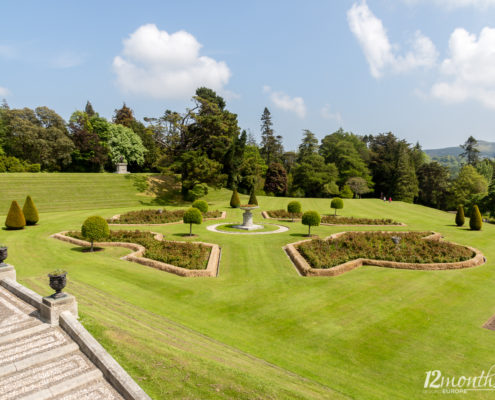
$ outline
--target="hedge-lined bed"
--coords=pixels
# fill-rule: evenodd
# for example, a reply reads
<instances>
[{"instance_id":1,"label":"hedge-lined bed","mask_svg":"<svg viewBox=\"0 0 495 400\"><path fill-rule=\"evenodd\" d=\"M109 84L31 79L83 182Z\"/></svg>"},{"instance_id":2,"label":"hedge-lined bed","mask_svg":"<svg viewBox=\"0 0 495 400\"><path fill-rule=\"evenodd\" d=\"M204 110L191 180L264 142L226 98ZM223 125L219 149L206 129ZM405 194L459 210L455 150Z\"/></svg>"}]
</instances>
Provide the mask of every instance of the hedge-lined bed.
<instances>
[{"instance_id":1,"label":"hedge-lined bed","mask_svg":"<svg viewBox=\"0 0 495 400\"><path fill-rule=\"evenodd\" d=\"M451 263L469 260L477 254L472 250L466 247L442 241L425 239L432 232L346 232L338 237L328 240L316 239L302 243L296 247L299 252L312 268L319 269L328 269L359 258L409 263ZM396 245L391 237L400 237L400 243Z\"/></svg>"},{"instance_id":2,"label":"hedge-lined bed","mask_svg":"<svg viewBox=\"0 0 495 400\"><path fill-rule=\"evenodd\" d=\"M110 236L102 241L109 242L120 242L135 243L145 247L144 257L154 260L190 270L197 270L206 269L207 267L211 251L211 247L196 243L168 241L161 241L154 239L155 234L150 232L136 231L110 231ZM72 231L66 233L66 236L81 240L85 240L80 232Z\"/></svg>"},{"instance_id":3,"label":"hedge-lined bed","mask_svg":"<svg viewBox=\"0 0 495 400\"><path fill-rule=\"evenodd\" d=\"M374 219L366 218L348 217L328 215L323 215L321 218L321 224L344 225L402 225L402 224L391 219ZM276 219L291 219L293 218L298 219L302 218L302 213L296 213L292 214L285 210L281 209L279 210L271 210L267 211L268 217Z\"/></svg>"},{"instance_id":4,"label":"hedge-lined bed","mask_svg":"<svg viewBox=\"0 0 495 400\"><path fill-rule=\"evenodd\" d=\"M115 224L162 224L178 222L182 221L184 214L186 210L172 210L174 211L155 209L148 210L144 210L130 211L124 214L122 214L117 218L111 218L107 220L108 223ZM210 219L219 218L222 216L222 212L215 210L202 213L204 219Z\"/></svg>"}]
</instances>

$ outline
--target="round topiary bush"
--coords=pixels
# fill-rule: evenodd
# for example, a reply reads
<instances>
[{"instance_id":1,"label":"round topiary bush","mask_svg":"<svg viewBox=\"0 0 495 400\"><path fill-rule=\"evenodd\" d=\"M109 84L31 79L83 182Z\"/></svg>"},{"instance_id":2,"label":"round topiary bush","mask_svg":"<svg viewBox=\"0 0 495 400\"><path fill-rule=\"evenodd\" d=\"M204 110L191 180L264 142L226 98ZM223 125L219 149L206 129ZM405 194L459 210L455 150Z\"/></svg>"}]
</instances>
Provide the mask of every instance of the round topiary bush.
<instances>
[{"instance_id":1,"label":"round topiary bush","mask_svg":"<svg viewBox=\"0 0 495 400\"><path fill-rule=\"evenodd\" d=\"M192 224L201 224L202 222L202 215L200 211L196 208L192 207L185 211L183 218L183 222L186 224L190 224L190 231L189 236L192 236Z\"/></svg>"},{"instance_id":2,"label":"round topiary bush","mask_svg":"<svg viewBox=\"0 0 495 400\"><path fill-rule=\"evenodd\" d=\"M230 206L233 208L239 208L240 206L240 199L238 194L237 189L234 189L230 202Z\"/></svg>"},{"instance_id":3,"label":"round topiary bush","mask_svg":"<svg viewBox=\"0 0 495 400\"><path fill-rule=\"evenodd\" d=\"M5 223L6 228L12 230L23 229L26 224L26 221L23 213L20 207L16 201L12 201Z\"/></svg>"},{"instance_id":4,"label":"round topiary bush","mask_svg":"<svg viewBox=\"0 0 495 400\"><path fill-rule=\"evenodd\" d=\"M192 203L192 207L198 209L200 212L205 213L208 211L208 204L206 201L202 200L197 200Z\"/></svg>"},{"instance_id":5,"label":"round topiary bush","mask_svg":"<svg viewBox=\"0 0 495 400\"><path fill-rule=\"evenodd\" d=\"M107 238L110 234L109 227L107 221L103 218L99 216L91 216L86 219L83 224L81 228L81 233L83 237L91 242L91 246L90 251L93 252L95 247L93 245L94 241L98 241Z\"/></svg>"},{"instance_id":6,"label":"round topiary bush","mask_svg":"<svg viewBox=\"0 0 495 400\"><path fill-rule=\"evenodd\" d=\"M337 215L337 209L341 209L344 207L344 203L342 199L338 197L336 197L332 199L330 207L336 210L334 215Z\"/></svg>"},{"instance_id":7,"label":"round topiary bush","mask_svg":"<svg viewBox=\"0 0 495 400\"><path fill-rule=\"evenodd\" d=\"M318 212L314 211L308 211L303 214L302 219L302 224L308 226L308 236L311 236L310 229L311 231L311 226L319 226L320 224L321 218Z\"/></svg>"},{"instance_id":8,"label":"round topiary bush","mask_svg":"<svg viewBox=\"0 0 495 400\"><path fill-rule=\"evenodd\" d=\"M35 225L39 220L39 215L36 207L31 197L32 196L27 195L24 205L22 210L26 221L27 226L28 225Z\"/></svg>"},{"instance_id":9,"label":"round topiary bush","mask_svg":"<svg viewBox=\"0 0 495 400\"><path fill-rule=\"evenodd\" d=\"M465 221L464 209L462 205L459 205L457 209L455 220L456 225L459 226L459 227L464 225Z\"/></svg>"},{"instance_id":10,"label":"round topiary bush","mask_svg":"<svg viewBox=\"0 0 495 400\"><path fill-rule=\"evenodd\" d=\"M471 230L481 230L482 226L482 218L481 214L477 205L474 205L472 209L470 220L470 226Z\"/></svg>"},{"instance_id":11,"label":"round topiary bush","mask_svg":"<svg viewBox=\"0 0 495 400\"><path fill-rule=\"evenodd\" d=\"M248 204L253 205L258 205L258 203L254 190L252 191L251 192Z\"/></svg>"},{"instance_id":12,"label":"round topiary bush","mask_svg":"<svg viewBox=\"0 0 495 400\"><path fill-rule=\"evenodd\" d=\"M287 208L288 213L290 213L292 217L292 222L294 222L294 215L297 214L301 213L302 209L301 203L298 201L292 201L288 203Z\"/></svg>"}]
</instances>

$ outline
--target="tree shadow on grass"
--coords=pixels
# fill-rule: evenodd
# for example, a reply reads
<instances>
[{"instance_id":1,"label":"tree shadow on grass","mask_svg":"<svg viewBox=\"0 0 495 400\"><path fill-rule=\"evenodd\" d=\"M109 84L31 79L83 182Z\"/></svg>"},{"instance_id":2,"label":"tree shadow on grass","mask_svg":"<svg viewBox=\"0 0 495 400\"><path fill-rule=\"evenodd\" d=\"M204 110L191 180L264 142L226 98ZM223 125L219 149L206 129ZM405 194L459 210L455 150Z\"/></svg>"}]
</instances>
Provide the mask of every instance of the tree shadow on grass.
<instances>
[{"instance_id":1,"label":"tree shadow on grass","mask_svg":"<svg viewBox=\"0 0 495 400\"><path fill-rule=\"evenodd\" d=\"M81 253L91 253L89 247L73 247L69 250ZM99 252L104 250L104 248L102 247L94 247L93 252Z\"/></svg>"},{"instance_id":2,"label":"tree shadow on grass","mask_svg":"<svg viewBox=\"0 0 495 400\"><path fill-rule=\"evenodd\" d=\"M320 236L313 234L311 236L307 236L309 235L305 233L291 233L290 236L296 237L313 238L317 238Z\"/></svg>"},{"instance_id":3,"label":"tree shadow on grass","mask_svg":"<svg viewBox=\"0 0 495 400\"><path fill-rule=\"evenodd\" d=\"M192 238L199 237L199 235L195 234L189 235L189 233L173 233L172 236L180 237L185 238Z\"/></svg>"}]
</instances>

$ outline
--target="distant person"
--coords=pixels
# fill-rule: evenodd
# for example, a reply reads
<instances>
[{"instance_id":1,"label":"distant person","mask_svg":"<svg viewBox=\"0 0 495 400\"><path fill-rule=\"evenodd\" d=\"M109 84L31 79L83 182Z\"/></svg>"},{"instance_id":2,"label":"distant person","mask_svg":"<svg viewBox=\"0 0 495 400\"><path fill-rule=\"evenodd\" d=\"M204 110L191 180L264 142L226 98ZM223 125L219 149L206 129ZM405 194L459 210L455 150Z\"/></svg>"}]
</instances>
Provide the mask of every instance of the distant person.
<instances>
[{"instance_id":1,"label":"distant person","mask_svg":"<svg viewBox=\"0 0 495 400\"><path fill-rule=\"evenodd\" d=\"M389 203L393 202L392 201L392 197L389 197Z\"/></svg>"}]
</instances>

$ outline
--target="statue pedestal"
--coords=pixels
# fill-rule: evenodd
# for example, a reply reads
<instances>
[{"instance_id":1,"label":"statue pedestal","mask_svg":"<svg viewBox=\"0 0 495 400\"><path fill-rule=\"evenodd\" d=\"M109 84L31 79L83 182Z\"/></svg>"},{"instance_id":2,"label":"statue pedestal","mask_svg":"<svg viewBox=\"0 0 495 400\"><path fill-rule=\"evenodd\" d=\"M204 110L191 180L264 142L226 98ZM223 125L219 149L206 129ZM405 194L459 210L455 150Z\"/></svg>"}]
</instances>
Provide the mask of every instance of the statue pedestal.
<instances>
[{"instance_id":1,"label":"statue pedestal","mask_svg":"<svg viewBox=\"0 0 495 400\"><path fill-rule=\"evenodd\" d=\"M61 313L65 311L70 311L78 319L78 306L74 296L73 296L64 292L64 296L54 300L53 296L43 297L40 309L41 318L46 322L53 325L58 325L59 321L59 317Z\"/></svg>"},{"instance_id":2,"label":"statue pedestal","mask_svg":"<svg viewBox=\"0 0 495 400\"><path fill-rule=\"evenodd\" d=\"M125 174L130 173L127 170L127 163L117 163L116 165L116 169L115 173L120 174Z\"/></svg>"},{"instance_id":3,"label":"statue pedestal","mask_svg":"<svg viewBox=\"0 0 495 400\"><path fill-rule=\"evenodd\" d=\"M245 210L244 214L243 215L243 224L241 225L236 225L232 227L234 228L246 230L255 230L263 228L263 226L261 225L255 225L253 222L253 216L250 210Z\"/></svg>"}]
</instances>

